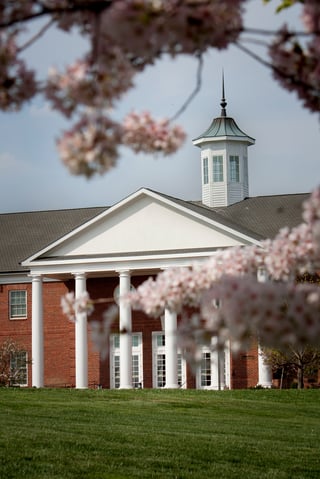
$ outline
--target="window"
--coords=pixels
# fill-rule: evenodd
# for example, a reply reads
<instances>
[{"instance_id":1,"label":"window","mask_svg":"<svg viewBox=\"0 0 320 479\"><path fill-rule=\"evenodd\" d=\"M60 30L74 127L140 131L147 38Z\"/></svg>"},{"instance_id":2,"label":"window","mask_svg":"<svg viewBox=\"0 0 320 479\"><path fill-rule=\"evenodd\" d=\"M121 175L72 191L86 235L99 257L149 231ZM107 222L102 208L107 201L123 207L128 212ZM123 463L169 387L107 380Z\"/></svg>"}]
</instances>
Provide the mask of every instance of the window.
<instances>
[{"instance_id":1,"label":"window","mask_svg":"<svg viewBox=\"0 0 320 479\"><path fill-rule=\"evenodd\" d=\"M141 387L143 382L142 361L142 333L133 333L132 336L132 385L134 388ZM113 334L110 338L110 388L120 388L120 334Z\"/></svg>"},{"instance_id":2,"label":"window","mask_svg":"<svg viewBox=\"0 0 320 479\"><path fill-rule=\"evenodd\" d=\"M28 365L27 356L27 352L23 351L19 351L11 354L10 361L10 382L12 386L28 386L28 372L27 363Z\"/></svg>"},{"instance_id":3,"label":"window","mask_svg":"<svg viewBox=\"0 0 320 479\"><path fill-rule=\"evenodd\" d=\"M213 181L216 182L220 182L224 181L223 178L223 156L221 155L217 156L213 156Z\"/></svg>"},{"instance_id":4,"label":"window","mask_svg":"<svg viewBox=\"0 0 320 479\"><path fill-rule=\"evenodd\" d=\"M240 171L239 160L239 156L230 156L230 182L239 182L240 180Z\"/></svg>"},{"instance_id":5,"label":"window","mask_svg":"<svg viewBox=\"0 0 320 479\"><path fill-rule=\"evenodd\" d=\"M27 292L24 290L11 290L13 291L9 291L9 301L10 315L10 319L26 319L27 315Z\"/></svg>"},{"instance_id":6,"label":"window","mask_svg":"<svg viewBox=\"0 0 320 479\"><path fill-rule=\"evenodd\" d=\"M165 387L166 383L166 366L165 343L165 334L156 332L157 333L153 333L153 387L157 388L161 388ZM178 350L177 359L178 386L182 388L186 388L186 363L182 356L180 350Z\"/></svg>"},{"instance_id":7,"label":"window","mask_svg":"<svg viewBox=\"0 0 320 479\"><path fill-rule=\"evenodd\" d=\"M208 184L209 180L208 163L208 158L203 158L203 182L204 184Z\"/></svg>"},{"instance_id":8,"label":"window","mask_svg":"<svg viewBox=\"0 0 320 479\"><path fill-rule=\"evenodd\" d=\"M211 386L211 356L210 352L203 352L202 354L200 370L201 380L201 387L206 387Z\"/></svg>"},{"instance_id":9,"label":"window","mask_svg":"<svg viewBox=\"0 0 320 479\"><path fill-rule=\"evenodd\" d=\"M223 389L230 386L230 360L229 343L227 343L224 349L219 351L211 350L211 347L205 346L201 347L200 351L201 353L201 359L197 373L197 388L202 389ZM214 336L211 341L213 346L217 342Z\"/></svg>"}]
</instances>

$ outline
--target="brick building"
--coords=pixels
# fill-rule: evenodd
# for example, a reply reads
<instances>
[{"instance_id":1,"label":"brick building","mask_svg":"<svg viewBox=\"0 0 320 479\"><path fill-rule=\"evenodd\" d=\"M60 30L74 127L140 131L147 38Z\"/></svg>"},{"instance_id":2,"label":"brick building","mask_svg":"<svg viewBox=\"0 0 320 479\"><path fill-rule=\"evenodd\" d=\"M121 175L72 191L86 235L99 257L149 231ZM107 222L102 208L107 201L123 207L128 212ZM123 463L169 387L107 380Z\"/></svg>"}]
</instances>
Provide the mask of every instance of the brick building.
<instances>
[{"instance_id":1,"label":"brick building","mask_svg":"<svg viewBox=\"0 0 320 479\"><path fill-rule=\"evenodd\" d=\"M202 202L186 201L143 188L110 207L0 214L0 342L10 337L24 347L18 358L25 374L21 382L25 386L78 387L128 388L132 387L241 388L271 385L270 372L259 353L258 344L253 344L251 350L232 358L227 344L223 355L203 348L201 364L196 372L189 368L177 346L174 333L180 317L166 310L162 318L155 320L120 303L120 322L109 339L110 344L108 357L102 358L93 350L87 319L83 316L74 323L69 322L62 313L60 304L61 296L70 291L75 291L76 296L87 289L92 298L119 297L149 277L170 266L187 266L196 261L203 261L220 249L240 245L260 244L261 240L274 237L280 228L286 226L293 227L301 222L301 206L308 194L281 195L250 198L248 179L248 148L255 141L240 129L233 118L227 116L225 99L223 97L221 114L213 120L209 128L192 142L201 149ZM95 309L94 315L101 318L102 306ZM127 334L118 334L119 328L128 330Z\"/></svg>"}]
</instances>

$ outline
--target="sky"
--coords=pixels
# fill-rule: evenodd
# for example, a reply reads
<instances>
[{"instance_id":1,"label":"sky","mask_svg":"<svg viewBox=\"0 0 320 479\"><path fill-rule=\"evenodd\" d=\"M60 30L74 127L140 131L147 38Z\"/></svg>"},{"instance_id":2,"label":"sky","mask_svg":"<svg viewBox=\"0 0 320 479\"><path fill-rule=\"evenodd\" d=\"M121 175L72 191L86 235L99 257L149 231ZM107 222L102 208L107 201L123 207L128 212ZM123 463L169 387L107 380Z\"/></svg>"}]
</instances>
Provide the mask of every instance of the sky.
<instances>
[{"instance_id":1,"label":"sky","mask_svg":"<svg viewBox=\"0 0 320 479\"><path fill-rule=\"evenodd\" d=\"M200 91L193 101L177 121L185 129L187 136L185 144L176 154L166 157L136 154L125 148L121 148L119 163L110 173L89 179L70 175L59 159L55 144L56 139L62 130L68 127L68 123L57 113L51 110L42 98L37 98L17 113L0 113L0 213L87 207L112 205L143 187L188 200L201 199L200 149L192 145L192 140L205 131L215 116L220 116L221 86L222 69L224 73L228 115L234 118L241 129L256 140L256 145L249 147L249 195L253 196L309 192L320 182L320 128L319 115L309 113L295 95L283 89L273 78L269 70L233 46L223 51L211 50L205 55ZM194 58L185 56L177 60L165 59L150 67L136 79L134 88L116 106L112 115L119 120L132 110L149 110L156 118L171 117L179 110L195 87L196 81L197 62ZM26 59L44 76L50 65L62 68L70 61L80 57L86 46L83 39L76 36L63 35L53 31L26 52ZM247 27L274 29L285 22L297 26L298 6L293 7L281 14L275 15L276 0L266 6L259 0L250 0L244 22Z\"/></svg>"}]
</instances>

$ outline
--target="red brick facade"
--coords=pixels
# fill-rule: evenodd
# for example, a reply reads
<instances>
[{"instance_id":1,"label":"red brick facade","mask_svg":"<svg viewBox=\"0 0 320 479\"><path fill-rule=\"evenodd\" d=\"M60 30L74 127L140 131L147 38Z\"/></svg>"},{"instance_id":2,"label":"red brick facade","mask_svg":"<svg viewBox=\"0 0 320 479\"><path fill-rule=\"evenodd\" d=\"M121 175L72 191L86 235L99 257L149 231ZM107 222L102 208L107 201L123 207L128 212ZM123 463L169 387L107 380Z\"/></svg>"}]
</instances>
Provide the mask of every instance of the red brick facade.
<instances>
[{"instance_id":1,"label":"red brick facade","mask_svg":"<svg viewBox=\"0 0 320 479\"><path fill-rule=\"evenodd\" d=\"M63 315L60 304L61 297L69 291L74 291L74 280L64 282L44 281L43 286L44 349L44 386L49 387L75 387L75 326ZM32 297L31 282L21 284L0 285L0 343L9 338L13 339L28 352L28 356L31 360L31 337ZM152 388L152 332L162 330L160 319L149 318L141 312L135 310L132 315L132 331L142 333L143 355L143 387ZM230 363L230 382L231 388L245 388L257 386L258 380L258 363L257 346L253 345L247 353L231 358ZM101 361L98 353L94 349L89 338L88 379L89 387L96 387L100 385L104 388L110 388L110 370L109 357ZM118 285L118 277L87 279L87 288L91 298L112 298L115 289ZM9 304L9 290L27 290L27 319L10 319ZM191 368L187 367L187 388L196 388L196 380ZM100 319L106 305L98 305L93 314L92 319ZM132 282L135 287L147 278L139 277L133 277ZM32 385L30 365L28 369L28 385ZM117 332L117 324L114 331Z\"/></svg>"}]
</instances>

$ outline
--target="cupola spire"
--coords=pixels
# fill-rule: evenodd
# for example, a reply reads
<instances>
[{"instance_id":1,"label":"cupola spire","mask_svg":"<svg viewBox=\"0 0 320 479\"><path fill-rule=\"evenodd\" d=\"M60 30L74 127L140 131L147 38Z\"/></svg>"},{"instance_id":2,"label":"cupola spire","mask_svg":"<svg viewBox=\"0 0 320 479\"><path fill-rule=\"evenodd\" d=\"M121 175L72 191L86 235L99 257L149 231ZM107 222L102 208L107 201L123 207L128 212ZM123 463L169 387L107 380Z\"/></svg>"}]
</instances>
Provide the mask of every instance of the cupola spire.
<instances>
[{"instance_id":1,"label":"cupola spire","mask_svg":"<svg viewBox=\"0 0 320 479\"><path fill-rule=\"evenodd\" d=\"M220 105L222 109L221 110L221 117L225 117L227 116L226 109L227 103L225 97L225 93L224 76L224 72L222 72L222 97Z\"/></svg>"},{"instance_id":2,"label":"cupola spire","mask_svg":"<svg viewBox=\"0 0 320 479\"><path fill-rule=\"evenodd\" d=\"M193 144L201 149L202 191L202 203L209 207L216 207L227 206L245 199L249 194L248 165L248 147L254 144L255 140L240 129L234 119L227 115L226 109L227 103L225 97L224 73L222 71L222 87L221 112L220 116L214 118L211 124L207 130L199 136L193 140Z\"/></svg>"}]
</instances>

